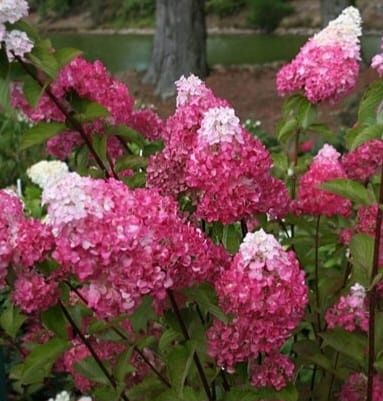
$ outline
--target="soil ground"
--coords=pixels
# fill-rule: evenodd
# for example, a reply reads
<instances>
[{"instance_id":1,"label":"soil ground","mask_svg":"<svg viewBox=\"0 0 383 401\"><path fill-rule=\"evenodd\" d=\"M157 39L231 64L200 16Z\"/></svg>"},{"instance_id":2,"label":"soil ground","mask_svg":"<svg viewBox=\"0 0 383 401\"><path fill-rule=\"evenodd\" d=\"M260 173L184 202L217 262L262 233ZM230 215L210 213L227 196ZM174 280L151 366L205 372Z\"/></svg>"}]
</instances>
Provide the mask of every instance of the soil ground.
<instances>
[{"instance_id":1,"label":"soil ground","mask_svg":"<svg viewBox=\"0 0 383 401\"><path fill-rule=\"evenodd\" d=\"M230 101L242 122L247 119L260 120L264 129L270 133L275 132L275 127L280 116L283 100L277 94L275 86L275 78L277 71L275 67L255 70L245 69L214 69L206 81L208 86L213 89L215 94ZM376 73L370 69L364 69L361 74L358 87L351 96L347 97L344 101L334 105L324 105L320 107L321 116L320 121L328 124L335 129L342 125L350 127L354 124L357 101L370 82L377 78ZM127 83L132 95L144 103L154 105L161 116L166 117L174 111L175 105L175 99L162 100L154 95L152 86L142 84L142 75L136 72L126 72L120 77Z\"/></svg>"}]
</instances>

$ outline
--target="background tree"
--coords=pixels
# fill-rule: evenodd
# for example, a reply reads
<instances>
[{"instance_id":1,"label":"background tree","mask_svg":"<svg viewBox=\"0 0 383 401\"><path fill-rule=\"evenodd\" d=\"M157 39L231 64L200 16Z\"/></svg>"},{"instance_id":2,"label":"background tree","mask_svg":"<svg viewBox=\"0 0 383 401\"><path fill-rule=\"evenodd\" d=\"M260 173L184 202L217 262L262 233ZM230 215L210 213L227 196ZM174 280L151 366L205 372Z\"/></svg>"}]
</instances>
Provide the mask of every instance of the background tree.
<instances>
[{"instance_id":1,"label":"background tree","mask_svg":"<svg viewBox=\"0 0 383 401\"><path fill-rule=\"evenodd\" d=\"M156 0L156 31L151 62L148 70L144 78L144 82L156 85L155 93L164 98L171 96L175 93L174 81L184 74L194 73L203 79L208 73L206 47L205 0Z\"/></svg>"},{"instance_id":2,"label":"background tree","mask_svg":"<svg viewBox=\"0 0 383 401\"><path fill-rule=\"evenodd\" d=\"M345 8L351 5L356 5L356 0L321 0L321 22L323 27L327 25L329 21L333 19Z\"/></svg>"}]
</instances>

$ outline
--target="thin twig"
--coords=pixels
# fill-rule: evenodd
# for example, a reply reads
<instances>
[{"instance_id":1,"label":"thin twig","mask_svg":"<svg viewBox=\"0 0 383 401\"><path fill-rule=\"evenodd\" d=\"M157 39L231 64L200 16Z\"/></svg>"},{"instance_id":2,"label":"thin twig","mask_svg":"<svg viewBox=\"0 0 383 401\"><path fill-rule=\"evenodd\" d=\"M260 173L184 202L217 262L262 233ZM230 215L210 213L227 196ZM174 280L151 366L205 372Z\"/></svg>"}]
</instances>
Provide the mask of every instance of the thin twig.
<instances>
[{"instance_id":1,"label":"thin twig","mask_svg":"<svg viewBox=\"0 0 383 401\"><path fill-rule=\"evenodd\" d=\"M168 289L167 293L176 316L179 322L182 332L186 341L191 340L185 324L183 320L179 309L172 291ZM209 400L209 401L213 401L208 381L197 353L194 351L193 358L202 383L206 394Z\"/></svg>"},{"instance_id":2,"label":"thin twig","mask_svg":"<svg viewBox=\"0 0 383 401\"><path fill-rule=\"evenodd\" d=\"M105 376L108 380L114 389L117 390L117 383L115 379L111 373L107 369L102 361L99 357L91 344L86 337L82 332L75 322L66 308L59 300L59 305L64 314L65 318L70 324L74 331L79 337L85 346L86 346ZM120 397L125 401L129 401L129 399L123 392Z\"/></svg>"},{"instance_id":3,"label":"thin twig","mask_svg":"<svg viewBox=\"0 0 383 401\"><path fill-rule=\"evenodd\" d=\"M112 326L112 330L117 334L125 341L126 341L129 346L133 347L133 349L143 360L148 366L158 377L167 387L171 388L171 384L169 382L157 369L148 359L140 349L136 346L130 343L130 342L127 336L117 328ZM67 286L78 296L85 305L89 307L87 301L79 291L68 281L64 281Z\"/></svg>"},{"instance_id":4,"label":"thin twig","mask_svg":"<svg viewBox=\"0 0 383 401\"><path fill-rule=\"evenodd\" d=\"M99 156L95 150L88 136L84 130L81 124L66 108L57 98L52 92L49 87L49 86L45 88L45 83L29 68L28 64L24 62L22 58L12 52L12 53L15 58L20 64L26 73L32 77L39 85L43 89L50 99L64 115L67 121L74 130L79 132L81 136L95 160L96 162L104 173L106 178L110 177L108 170Z\"/></svg>"},{"instance_id":5,"label":"thin twig","mask_svg":"<svg viewBox=\"0 0 383 401\"><path fill-rule=\"evenodd\" d=\"M319 214L316 221L315 242L315 292L316 306L317 312L316 310L318 328L318 332L321 332L321 325L320 308L321 304L319 288L319 236L320 220L320 216Z\"/></svg>"}]
</instances>

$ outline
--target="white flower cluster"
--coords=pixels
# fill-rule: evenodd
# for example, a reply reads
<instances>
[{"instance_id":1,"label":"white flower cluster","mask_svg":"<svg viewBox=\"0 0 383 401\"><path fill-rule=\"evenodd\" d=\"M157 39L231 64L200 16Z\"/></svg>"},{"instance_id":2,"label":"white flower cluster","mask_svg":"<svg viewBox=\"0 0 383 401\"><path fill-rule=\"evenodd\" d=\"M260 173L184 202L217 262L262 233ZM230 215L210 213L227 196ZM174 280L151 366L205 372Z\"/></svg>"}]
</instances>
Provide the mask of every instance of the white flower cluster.
<instances>
[{"instance_id":1,"label":"white flower cluster","mask_svg":"<svg viewBox=\"0 0 383 401\"><path fill-rule=\"evenodd\" d=\"M210 109L205 113L199 130L198 131L199 139L204 143L213 144L225 142L231 142L234 138L241 143L243 142L242 135L242 129L239 118L235 115L235 111L229 107L215 107Z\"/></svg>"},{"instance_id":2,"label":"white flower cluster","mask_svg":"<svg viewBox=\"0 0 383 401\"><path fill-rule=\"evenodd\" d=\"M31 181L39 186L43 189L48 185L57 180L61 178L68 173L68 166L64 162L58 161L45 161L45 160L37 163L32 166L27 170L27 174Z\"/></svg>"},{"instance_id":3,"label":"white flower cluster","mask_svg":"<svg viewBox=\"0 0 383 401\"><path fill-rule=\"evenodd\" d=\"M177 90L177 96L176 103L177 107L182 106L186 104L194 97L201 96L206 89L204 84L198 77L193 74L186 78L183 74L179 80L175 82Z\"/></svg>"},{"instance_id":4,"label":"white flower cluster","mask_svg":"<svg viewBox=\"0 0 383 401\"><path fill-rule=\"evenodd\" d=\"M59 393L58 393L55 398L51 398L47 401L71 401L71 397L69 393L67 391L63 391ZM82 396L76 401L92 401L91 397L86 396Z\"/></svg>"},{"instance_id":5,"label":"white flower cluster","mask_svg":"<svg viewBox=\"0 0 383 401\"><path fill-rule=\"evenodd\" d=\"M7 23L13 24L22 18L28 15L28 11L29 7L27 2L24 0L0 0L0 42L5 42L6 50L8 58L12 62L16 56L22 58L33 49L33 43L29 38L26 33L18 30L12 30L7 32L5 25Z\"/></svg>"},{"instance_id":6,"label":"white flower cluster","mask_svg":"<svg viewBox=\"0 0 383 401\"><path fill-rule=\"evenodd\" d=\"M360 13L357 8L350 6L343 10L343 12L335 19L329 22L328 26L314 36L312 40L319 45L330 45L339 44L346 50L350 52L349 56L353 58L359 58L359 53L360 43L359 38L362 34L362 21Z\"/></svg>"}]
</instances>

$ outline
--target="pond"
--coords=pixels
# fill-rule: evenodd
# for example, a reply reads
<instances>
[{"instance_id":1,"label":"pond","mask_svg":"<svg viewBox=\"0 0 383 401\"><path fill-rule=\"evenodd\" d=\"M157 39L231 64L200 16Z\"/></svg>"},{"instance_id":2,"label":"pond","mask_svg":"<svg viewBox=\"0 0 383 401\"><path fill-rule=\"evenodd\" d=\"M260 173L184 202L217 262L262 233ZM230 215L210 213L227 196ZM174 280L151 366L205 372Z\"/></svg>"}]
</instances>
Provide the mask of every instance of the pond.
<instances>
[{"instance_id":1,"label":"pond","mask_svg":"<svg viewBox=\"0 0 383 401\"><path fill-rule=\"evenodd\" d=\"M277 61L289 60L294 56L308 37L295 35L286 35L282 36L257 34L251 35L215 34L208 37L208 61L210 65L220 64L224 65L259 64ZM88 59L101 59L113 73L134 69L141 71L147 68L150 58L153 36L147 35L117 34L113 35L107 34L52 34L51 38L55 47L74 47L83 50ZM380 36L366 36L363 40L363 47L364 59L369 60L379 50Z\"/></svg>"}]
</instances>

